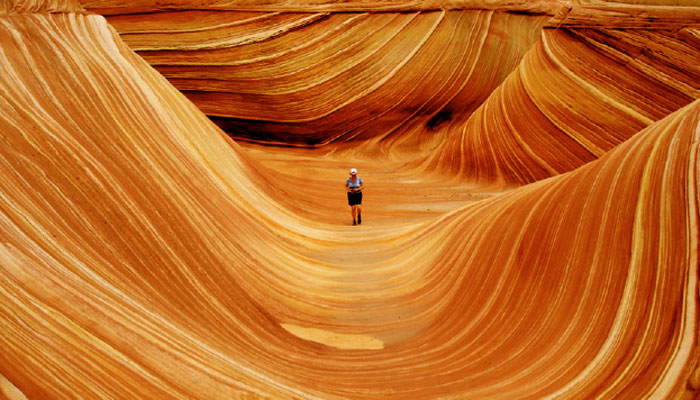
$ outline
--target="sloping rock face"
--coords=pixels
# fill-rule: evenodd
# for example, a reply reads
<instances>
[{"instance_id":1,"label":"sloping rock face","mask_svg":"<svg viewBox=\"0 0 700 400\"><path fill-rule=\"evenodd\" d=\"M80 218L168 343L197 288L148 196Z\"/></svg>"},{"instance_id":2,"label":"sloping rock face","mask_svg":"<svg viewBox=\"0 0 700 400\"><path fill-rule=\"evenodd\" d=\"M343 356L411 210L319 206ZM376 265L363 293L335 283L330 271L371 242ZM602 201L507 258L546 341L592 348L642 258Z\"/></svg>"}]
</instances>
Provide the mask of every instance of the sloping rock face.
<instances>
[{"instance_id":1,"label":"sloping rock face","mask_svg":"<svg viewBox=\"0 0 700 400\"><path fill-rule=\"evenodd\" d=\"M528 53L518 67L470 118L467 123L460 126L430 159L439 167L476 180L503 179L520 185L571 170L601 156L645 127L700 97L700 66L690 60L700 60L700 38L696 29L667 30L663 29L587 28L544 29L539 40Z\"/></svg>"},{"instance_id":2,"label":"sloping rock face","mask_svg":"<svg viewBox=\"0 0 700 400\"><path fill-rule=\"evenodd\" d=\"M418 136L413 142L429 145L449 131L450 126L460 126L515 67L534 42L547 17L479 10L425 11L379 13L353 12L286 13L196 10L124 15L111 16L107 19L121 34L124 41L168 79L221 127L235 138L261 142L314 146L340 141Z\"/></svg>"},{"instance_id":3,"label":"sloping rock face","mask_svg":"<svg viewBox=\"0 0 700 400\"><path fill-rule=\"evenodd\" d=\"M0 4L0 14L28 13L29 12L70 12L81 11L84 9L77 0L3 0Z\"/></svg>"},{"instance_id":4,"label":"sloping rock face","mask_svg":"<svg viewBox=\"0 0 700 400\"><path fill-rule=\"evenodd\" d=\"M547 1L530 10L516 2L500 10L486 3L434 11L392 2L365 4L372 13L350 8L339 14L328 3L286 5L286 12L273 15L255 5L192 11L152 10L178 20L182 34L155 25L142 14L149 5L136 1L128 14L105 18L70 4L8 4L0 17L0 346L0 395L11 399L108 398L320 398L324 399L539 398L696 398L700 389L698 362L700 143L700 102L697 95L697 28L687 23L695 11L685 10L683 28L671 29L675 16L666 9L646 11L662 22L664 29L628 26L634 7L621 14L603 4L569 10ZM336 191L350 161L367 177L365 224L355 228L334 221ZM251 91L225 118L232 130L225 134L189 99L209 86ZM327 115L334 123L351 125L361 112L349 109L355 102L377 109L375 129L328 133L297 117L313 107L339 106L348 95L353 101ZM270 96L317 85L322 76L346 90L301 97L275 114L266 109ZM215 49L200 49L234 39L239 45L220 48L234 74L215 79L221 65L206 66ZM132 50L120 37L129 28L150 47L157 34L171 49ZM251 140L324 147L316 150L240 145L227 134ZM335 57L363 66L338 79L350 67L322 68L317 60ZM328 39L347 30L378 36L373 40ZM211 105L225 104L239 92L216 92ZM262 112L290 130L266 128ZM204 34L220 24L234 35ZM162 68L181 75L171 83L158 71ZM202 86L183 95L174 85L197 85ZM245 51L248 64L237 64L236 51ZM269 44L300 33L305 39ZM297 25L272 36L270 28ZM387 44L368 50L380 36ZM368 62L384 51L386 61ZM284 60L296 45L301 53ZM357 85L373 88L353 93ZM256 55L252 45L267 49Z\"/></svg>"},{"instance_id":5,"label":"sloping rock face","mask_svg":"<svg viewBox=\"0 0 700 400\"><path fill-rule=\"evenodd\" d=\"M232 4L216 2L188 6L198 10L170 11L187 5L139 3L126 10L109 2L93 0L86 5L106 14L124 40L235 139L303 146L317 146L335 142L370 140L392 149L398 142L408 149L436 147L447 136L453 141L483 141L471 132L463 133L466 122L522 60L526 53L532 53L519 69L529 68L526 92L511 94L542 107L542 99L565 94L573 98L583 87L600 104L594 112L612 101L632 109L617 124L632 123L626 131L613 134L616 138L600 138L601 132L581 132L584 150L596 157L659 117L635 114L640 104L630 104L628 92L653 91L655 83L672 87L673 96L656 113L664 116L697 97L697 68L686 69L683 60L697 60L694 30L677 32L679 28L697 27L700 12L670 7L648 7L589 2L573 8L562 2L454 2L434 3L384 2L380 3L286 2ZM572 136L561 120L574 121L589 115L588 104L556 103L558 117L546 109L546 130L562 136ZM563 169L552 160L545 160L539 171L524 171L522 177L511 171L501 173L507 181L529 181ZM484 175L457 161L447 169L466 169L471 177ZM665 70L669 62L686 75L680 77ZM584 70L590 63L596 63L594 72ZM574 154L574 158L592 159L584 154ZM637 103L648 101L641 92ZM640 54L650 42L648 55ZM609 93L611 84L618 88L616 93ZM509 129L500 123L494 128Z\"/></svg>"}]
</instances>

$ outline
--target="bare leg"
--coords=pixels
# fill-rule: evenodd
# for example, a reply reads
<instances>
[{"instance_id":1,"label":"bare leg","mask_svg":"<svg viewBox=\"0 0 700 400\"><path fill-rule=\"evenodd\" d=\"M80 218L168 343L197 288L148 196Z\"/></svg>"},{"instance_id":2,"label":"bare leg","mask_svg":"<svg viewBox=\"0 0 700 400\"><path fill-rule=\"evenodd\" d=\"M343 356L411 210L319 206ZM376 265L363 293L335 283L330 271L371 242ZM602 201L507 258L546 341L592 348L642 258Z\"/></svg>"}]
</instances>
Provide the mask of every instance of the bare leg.
<instances>
[{"instance_id":1,"label":"bare leg","mask_svg":"<svg viewBox=\"0 0 700 400\"><path fill-rule=\"evenodd\" d=\"M356 217L357 213L356 206L354 205L352 206L351 207L351 212L353 220L353 224L356 220Z\"/></svg>"},{"instance_id":2,"label":"bare leg","mask_svg":"<svg viewBox=\"0 0 700 400\"><path fill-rule=\"evenodd\" d=\"M356 208L357 217L358 223L362 224L361 223L361 204L359 204L355 206Z\"/></svg>"}]
</instances>

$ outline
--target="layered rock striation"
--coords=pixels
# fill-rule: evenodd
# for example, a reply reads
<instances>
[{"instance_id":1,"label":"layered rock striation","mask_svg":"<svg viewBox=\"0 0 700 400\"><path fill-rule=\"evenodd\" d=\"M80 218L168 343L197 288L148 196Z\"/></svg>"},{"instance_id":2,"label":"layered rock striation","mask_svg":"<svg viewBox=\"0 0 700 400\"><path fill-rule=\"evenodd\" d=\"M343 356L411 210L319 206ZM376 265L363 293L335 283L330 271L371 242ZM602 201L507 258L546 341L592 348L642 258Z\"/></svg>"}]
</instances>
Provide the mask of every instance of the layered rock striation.
<instances>
[{"instance_id":1,"label":"layered rock striation","mask_svg":"<svg viewBox=\"0 0 700 400\"><path fill-rule=\"evenodd\" d=\"M601 156L645 127L700 97L700 69L692 60L700 60L700 48L696 30L690 28L678 30L642 29L561 28L544 30L539 40L528 53L518 67L467 121L452 132L451 137L429 157L429 163L469 178L486 180L499 179L518 184L528 183L571 170Z\"/></svg>"},{"instance_id":2,"label":"layered rock striation","mask_svg":"<svg viewBox=\"0 0 700 400\"><path fill-rule=\"evenodd\" d=\"M147 14L116 15L108 18L125 41L233 137L267 143L314 146L340 141L416 136L412 144L431 142L451 125L461 125L517 64L536 39L545 17L482 10L420 11L393 13L349 12L293 13L195 10Z\"/></svg>"},{"instance_id":3,"label":"layered rock striation","mask_svg":"<svg viewBox=\"0 0 700 400\"><path fill-rule=\"evenodd\" d=\"M136 14L106 18L84 12L30 13L15 8L0 16L0 346L0 394L12 398L350 398L358 399L501 398L696 398L700 386L698 363L698 285L700 100L697 95L697 30L645 30L586 27L541 30L556 13L525 15L494 10L413 10L403 13L292 12L272 15L263 10L163 11L179 21L178 31L207 32L212 23L242 42L219 53L240 78L221 79L203 63L216 49L193 50L190 77L181 45L201 46L200 41L160 28ZM297 118L309 110L282 102L279 115L260 105L272 92L297 91L306 78L324 76L339 86L376 85L386 69L397 69L386 81L329 115L329 126L352 124L361 112L350 112L354 103L377 107L376 126L331 134ZM317 152L239 145L217 127L177 86L195 82L251 91L248 102L235 103L236 124L258 127L237 130L244 139L294 145L325 145ZM364 162L367 183L366 222L360 227L342 226L315 214L336 212L324 196L340 187L334 174L349 162ZM439 182L485 195L459 205L446 202ZM399 42L369 52L373 39L362 43L341 36L345 29ZM139 37L147 41L160 34L172 49L133 51L126 43ZM299 98L299 104L336 107L346 91ZM337 79L346 69L323 68L316 58L337 57L363 66ZM150 65L158 57L182 60L170 70L175 87ZM403 204L444 208L422 219L396 209ZM383 149L370 161L348 155L349 147ZM256 119L265 113L291 129L275 131ZM297 26L270 40L270 26ZM278 58L295 46L300 46L298 57ZM238 65L232 51L251 51ZM381 208L389 221L371 221ZM211 35L207 47L227 35ZM283 41L306 32L306 40ZM368 62L382 52L385 62ZM251 45L267 49L256 56Z\"/></svg>"}]
</instances>

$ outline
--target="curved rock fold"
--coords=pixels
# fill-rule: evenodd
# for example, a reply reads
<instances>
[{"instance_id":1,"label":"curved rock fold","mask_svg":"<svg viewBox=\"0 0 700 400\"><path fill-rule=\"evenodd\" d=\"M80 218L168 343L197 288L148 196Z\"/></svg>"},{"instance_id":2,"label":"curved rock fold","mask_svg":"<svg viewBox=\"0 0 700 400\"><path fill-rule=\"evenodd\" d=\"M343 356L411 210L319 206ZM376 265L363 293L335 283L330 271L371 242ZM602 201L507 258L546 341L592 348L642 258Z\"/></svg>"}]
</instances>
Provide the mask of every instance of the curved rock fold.
<instances>
[{"instance_id":1,"label":"curved rock fold","mask_svg":"<svg viewBox=\"0 0 700 400\"><path fill-rule=\"evenodd\" d=\"M552 28L558 2L538 2L536 15L485 9L412 10L387 13L327 10L272 12L268 9L161 11L174 23L158 25L144 17L146 2L133 4L134 13L108 17L67 9L55 13L5 12L0 18L0 349L0 395L10 398L290 398L356 399L501 398L695 398L700 388L698 362L700 114L697 29L618 29L587 25ZM350 161L367 181L364 225L342 226L334 215L347 212L340 183ZM284 144L291 148L239 144L231 136L251 141ZM204 114L219 115L225 134ZM92 3L86 7L110 9L111 2Z\"/></svg>"}]
</instances>

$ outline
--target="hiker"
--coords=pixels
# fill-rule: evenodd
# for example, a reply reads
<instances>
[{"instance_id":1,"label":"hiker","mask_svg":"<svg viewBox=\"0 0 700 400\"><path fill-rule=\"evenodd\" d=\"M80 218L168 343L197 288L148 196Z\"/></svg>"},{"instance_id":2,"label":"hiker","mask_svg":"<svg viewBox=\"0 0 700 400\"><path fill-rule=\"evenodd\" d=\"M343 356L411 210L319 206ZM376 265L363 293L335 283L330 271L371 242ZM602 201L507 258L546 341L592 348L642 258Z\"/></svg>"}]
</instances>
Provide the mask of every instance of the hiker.
<instances>
[{"instance_id":1,"label":"hiker","mask_svg":"<svg viewBox=\"0 0 700 400\"><path fill-rule=\"evenodd\" d=\"M353 168L349 170L350 176L346 179L346 184L348 203L351 208L351 212L353 220L353 225L362 224L361 212L363 181L357 174L357 169Z\"/></svg>"}]
</instances>

